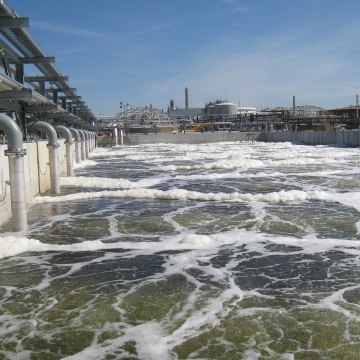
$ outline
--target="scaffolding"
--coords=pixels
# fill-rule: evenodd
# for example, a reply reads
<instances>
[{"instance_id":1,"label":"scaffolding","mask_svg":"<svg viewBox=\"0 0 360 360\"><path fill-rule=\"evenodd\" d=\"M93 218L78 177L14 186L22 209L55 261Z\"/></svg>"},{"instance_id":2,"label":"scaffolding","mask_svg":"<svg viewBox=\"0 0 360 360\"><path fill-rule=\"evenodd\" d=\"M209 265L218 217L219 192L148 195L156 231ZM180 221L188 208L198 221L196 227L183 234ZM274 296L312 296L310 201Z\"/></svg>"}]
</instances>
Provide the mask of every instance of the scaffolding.
<instances>
[{"instance_id":1,"label":"scaffolding","mask_svg":"<svg viewBox=\"0 0 360 360\"><path fill-rule=\"evenodd\" d=\"M125 127L140 127L144 128L159 127L177 127L179 123L176 117L172 117L166 112L150 107L144 106L146 107L132 107L125 109L115 115L111 120L112 126Z\"/></svg>"}]
</instances>

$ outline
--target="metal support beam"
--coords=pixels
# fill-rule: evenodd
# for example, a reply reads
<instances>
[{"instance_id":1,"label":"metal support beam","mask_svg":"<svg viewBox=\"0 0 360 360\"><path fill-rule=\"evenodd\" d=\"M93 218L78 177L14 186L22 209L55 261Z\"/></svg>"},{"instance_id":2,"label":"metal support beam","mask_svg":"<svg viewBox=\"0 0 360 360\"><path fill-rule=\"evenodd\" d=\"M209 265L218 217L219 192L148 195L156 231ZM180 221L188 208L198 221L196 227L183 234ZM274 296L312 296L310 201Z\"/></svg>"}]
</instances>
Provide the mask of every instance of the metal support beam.
<instances>
[{"instance_id":1,"label":"metal support beam","mask_svg":"<svg viewBox=\"0 0 360 360\"><path fill-rule=\"evenodd\" d=\"M0 48L2 48L5 52L8 58L10 63L18 63L20 62L18 54L10 47L3 41L0 38Z\"/></svg>"},{"instance_id":2,"label":"metal support beam","mask_svg":"<svg viewBox=\"0 0 360 360\"><path fill-rule=\"evenodd\" d=\"M14 111L20 111L22 110L22 106L16 103L4 100L0 100L0 109L4 109Z\"/></svg>"},{"instance_id":3,"label":"metal support beam","mask_svg":"<svg viewBox=\"0 0 360 360\"><path fill-rule=\"evenodd\" d=\"M31 82L48 81L68 81L68 76L26 76L24 80L26 82Z\"/></svg>"},{"instance_id":4,"label":"metal support beam","mask_svg":"<svg viewBox=\"0 0 360 360\"><path fill-rule=\"evenodd\" d=\"M19 63L18 62L15 66L15 80L22 84L24 83L24 65Z\"/></svg>"},{"instance_id":5,"label":"metal support beam","mask_svg":"<svg viewBox=\"0 0 360 360\"><path fill-rule=\"evenodd\" d=\"M39 57L22 57L18 60L20 60L22 64L44 64L55 63L55 57L49 57L41 56Z\"/></svg>"},{"instance_id":6,"label":"metal support beam","mask_svg":"<svg viewBox=\"0 0 360 360\"><path fill-rule=\"evenodd\" d=\"M30 89L25 89L23 90L12 90L0 91L0 100L20 100L31 99L32 97L32 90Z\"/></svg>"},{"instance_id":7,"label":"metal support beam","mask_svg":"<svg viewBox=\"0 0 360 360\"><path fill-rule=\"evenodd\" d=\"M39 87L38 91L41 95L45 96L45 82L43 81L39 81Z\"/></svg>"},{"instance_id":8,"label":"metal support beam","mask_svg":"<svg viewBox=\"0 0 360 360\"><path fill-rule=\"evenodd\" d=\"M9 66L9 62L7 56L7 55L4 50L1 49L0 52L0 54L2 62L3 67L6 75L10 77L11 77L11 70Z\"/></svg>"},{"instance_id":9,"label":"metal support beam","mask_svg":"<svg viewBox=\"0 0 360 360\"><path fill-rule=\"evenodd\" d=\"M52 93L53 97L53 103L57 105L58 99L58 91L57 89L53 89Z\"/></svg>"},{"instance_id":10,"label":"metal support beam","mask_svg":"<svg viewBox=\"0 0 360 360\"><path fill-rule=\"evenodd\" d=\"M23 139L25 142L27 135L26 118L25 110L24 112L23 110L23 106L21 106L21 111L16 112L16 115L17 123L23 135Z\"/></svg>"},{"instance_id":11,"label":"metal support beam","mask_svg":"<svg viewBox=\"0 0 360 360\"><path fill-rule=\"evenodd\" d=\"M0 25L0 29L11 28L28 28L29 26L29 18L27 17L19 17L15 18L11 17L1 17Z\"/></svg>"},{"instance_id":12,"label":"metal support beam","mask_svg":"<svg viewBox=\"0 0 360 360\"><path fill-rule=\"evenodd\" d=\"M80 99L83 97L76 95L72 95L68 96L66 95L64 96L59 96L59 99L64 99L62 98L69 99Z\"/></svg>"},{"instance_id":13,"label":"metal support beam","mask_svg":"<svg viewBox=\"0 0 360 360\"><path fill-rule=\"evenodd\" d=\"M25 110L28 112L42 112L53 111L57 109L57 106L55 105L31 105L29 106L25 106Z\"/></svg>"},{"instance_id":14,"label":"metal support beam","mask_svg":"<svg viewBox=\"0 0 360 360\"><path fill-rule=\"evenodd\" d=\"M56 89L58 92L71 91L76 92L77 90L77 88L67 88L65 89L57 87ZM45 90L48 92L50 92L54 90L53 88L49 88Z\"/></svg>"}]
</instances>

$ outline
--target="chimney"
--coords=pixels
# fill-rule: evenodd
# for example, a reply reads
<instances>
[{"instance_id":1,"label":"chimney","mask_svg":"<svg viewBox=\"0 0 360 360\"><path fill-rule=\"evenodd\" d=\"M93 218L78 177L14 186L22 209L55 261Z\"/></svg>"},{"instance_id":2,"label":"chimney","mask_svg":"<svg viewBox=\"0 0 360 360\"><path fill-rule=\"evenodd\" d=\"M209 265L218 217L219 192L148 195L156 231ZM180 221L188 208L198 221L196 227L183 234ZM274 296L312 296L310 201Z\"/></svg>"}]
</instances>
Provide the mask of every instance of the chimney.
<instances>
[{"instance_id":1,"label":"chimney","mask_svg":"<svg viewBox=\"0 0 360 360\"><path fill-rule=\"evenodd\" d=\"M188 101L188 89L189 88L185 87L185 107L187 110L189 106Z\"/></svg>"}]
</instances>

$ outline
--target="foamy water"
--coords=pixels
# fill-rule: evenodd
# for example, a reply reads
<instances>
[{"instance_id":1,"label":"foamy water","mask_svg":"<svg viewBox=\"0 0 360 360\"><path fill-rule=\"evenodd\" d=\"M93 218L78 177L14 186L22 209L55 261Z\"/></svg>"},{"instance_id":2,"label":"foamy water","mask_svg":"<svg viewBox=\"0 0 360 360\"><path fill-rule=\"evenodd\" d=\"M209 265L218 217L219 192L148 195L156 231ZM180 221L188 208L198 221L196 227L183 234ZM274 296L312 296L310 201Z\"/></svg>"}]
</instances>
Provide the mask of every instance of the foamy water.
<instances>
[{"instance_id":1,"label":"foamy water","mask_svg":"<svg viewBox=\"0 0 360 360\"><path fill-rule=\"evenodd\" d=\"M76 176L61 178L62 193L58 196L41 196L33 199L29 213L29 230L19 235L4 232L0 238L0 356L6 359L247 359L357 359L360 354L360 174L359 149L320 146L310 147L290 144L240 143L220 143L199 145L153 145L96 149L88 160L76 168Z\"/></svg>"}]
</instances>

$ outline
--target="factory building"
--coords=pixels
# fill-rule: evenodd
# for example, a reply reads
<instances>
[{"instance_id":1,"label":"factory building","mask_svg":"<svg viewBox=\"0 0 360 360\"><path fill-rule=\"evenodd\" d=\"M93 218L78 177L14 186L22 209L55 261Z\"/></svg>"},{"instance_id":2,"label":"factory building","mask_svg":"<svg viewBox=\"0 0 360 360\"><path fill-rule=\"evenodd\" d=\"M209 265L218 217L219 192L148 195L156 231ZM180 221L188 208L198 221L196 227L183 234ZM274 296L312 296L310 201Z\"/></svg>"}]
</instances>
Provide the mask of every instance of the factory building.
<instances>
[{"instance_id":1,"label":"factory building","mask_svg":"<svg viewBox=\"0 0 360 360\"><path fill-rule=\"evenodd\" d=\"M240 107L236 104L230 102L226 100L217 100L213 102L206 103L204 108L193 108L189 107L189 94L187 86L185 89L185 108L180 108L175 106L175 101L170 99L170 105L168 108L168 114L173 117L177 118L179 120L194 122L194 121L199 122L211 120L219 120L217 119L226 120L233 119L239 116L250 116L256 115L257 111L256 107Z\"/></svg>"}]
</instances>

